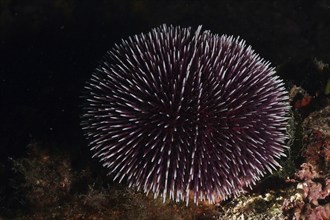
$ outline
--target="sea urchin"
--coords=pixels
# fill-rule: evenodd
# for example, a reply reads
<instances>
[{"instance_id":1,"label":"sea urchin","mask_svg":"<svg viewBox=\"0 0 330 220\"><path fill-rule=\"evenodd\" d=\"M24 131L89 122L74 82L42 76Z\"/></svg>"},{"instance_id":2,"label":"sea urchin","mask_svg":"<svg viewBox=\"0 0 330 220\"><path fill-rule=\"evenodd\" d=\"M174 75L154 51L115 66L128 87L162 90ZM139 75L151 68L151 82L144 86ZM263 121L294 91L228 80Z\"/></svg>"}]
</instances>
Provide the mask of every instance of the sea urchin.
<instances>
[{"instance_id":1,"label":"sea urchin","mask_svg":"<svg viewBox=\"0 0 330 220\"><path fill-rule=\"evenodd\" d=\"M288 108L287 95L283 83L275 74L269 63L258 56L250 47L245 45L245 41L231 36L220 36L209 31L201 31L201 26L193 33L190 28L185 28L163 25L146 34L136 35L125 40L110 50L85 87L82 121L82 126L91 147L95 154L114 177L120 181L126 180L130 187L136 187L147 193L151 191L156 196L161 195L164 200L167 196L177 201L188 200L190 191L194 196L194 203L206 199L213 203L217 195L223 199L237 194L247 186L251 187L263 175L279 166L276 159L283 155Z\"/></svg>"}]
</instances>

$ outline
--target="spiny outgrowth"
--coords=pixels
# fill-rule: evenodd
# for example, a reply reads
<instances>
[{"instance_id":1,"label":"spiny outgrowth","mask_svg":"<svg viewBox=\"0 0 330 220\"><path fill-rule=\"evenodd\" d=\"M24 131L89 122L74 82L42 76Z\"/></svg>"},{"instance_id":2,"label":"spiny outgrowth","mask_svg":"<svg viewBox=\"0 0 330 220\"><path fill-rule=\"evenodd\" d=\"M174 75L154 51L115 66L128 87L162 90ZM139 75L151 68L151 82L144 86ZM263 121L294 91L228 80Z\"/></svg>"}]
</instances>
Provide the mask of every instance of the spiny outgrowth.
<instances>
[{"instance_id":1,"label":"spiny outgrowth","mask_svg":"<svg viewBox=\"0 0 330 220\"><path fill-rule=\"evenodd\" d=\"M165 201L167 196L176 201L185 200L188 204L189 192L193 193L195 202L206 199L213 203L218 195L224 199L232 195L237 195L246 186L250 187L266 173L276 169L279 165L276 159L283 155L288 106L288 98L282 80L277 77L273 68L240 39L229 36L220 36L209 31L201 31L201 26L193 33L191 29L163 25L146 34L135 35L117 45L107 54L86 85L82 119L82 126L94 154L118 181L126 180L130 187L136 187L147 193L153 192L156 197L161 195Z\"/></svg>"}]
</instances>

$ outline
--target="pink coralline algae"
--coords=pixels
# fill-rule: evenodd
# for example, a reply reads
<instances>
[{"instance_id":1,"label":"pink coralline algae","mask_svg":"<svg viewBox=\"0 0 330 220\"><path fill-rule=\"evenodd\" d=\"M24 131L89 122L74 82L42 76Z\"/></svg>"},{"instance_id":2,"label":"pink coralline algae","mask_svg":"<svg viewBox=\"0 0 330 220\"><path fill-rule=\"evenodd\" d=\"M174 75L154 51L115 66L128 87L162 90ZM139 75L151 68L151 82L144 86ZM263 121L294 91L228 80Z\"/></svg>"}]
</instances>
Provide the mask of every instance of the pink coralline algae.
<instances>
[{"instance_id":1,"label":"pink coralline algae","mask_svg":"<svg viewBox=\"0 0 330 220\"><path fill-rule=\"evenodd\" d=\"M293 181L297 181L296 194L289 199L284 200L282 209L286 216L290 216L286 219L302 219L319 220L330 219L330 179L319 176L311 164L305 163L301 165L301 170L297 172L296 176L296 180L290 180Z\"/></svg>"}]
</instances>

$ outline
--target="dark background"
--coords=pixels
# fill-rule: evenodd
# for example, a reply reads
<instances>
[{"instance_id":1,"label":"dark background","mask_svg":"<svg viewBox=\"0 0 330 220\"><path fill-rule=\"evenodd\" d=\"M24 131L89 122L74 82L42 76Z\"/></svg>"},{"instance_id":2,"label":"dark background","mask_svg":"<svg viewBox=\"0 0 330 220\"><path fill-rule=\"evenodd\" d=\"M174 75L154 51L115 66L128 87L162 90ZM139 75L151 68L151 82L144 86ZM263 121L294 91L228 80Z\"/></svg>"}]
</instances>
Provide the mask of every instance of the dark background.
<instances>
[{"instance_id":1,"label":"dark background","mask_svg":"<svg viewBox=\"0 0 330 220\"><path fill-rule=\"evenodd\" d=\"M40 141L52 143L71 152L90 157L88 148L79 126L80 102L79 97L85 82L89 77L106 51L123 38L149 30L164 23L196 28L201 23L204 29L210 29L213 33L239 35L244 39L264 58L271 61L275 67L293 62L302 63L306 60L316 58L326 63L330 62L330 2L325 0L307 1L289 0L275 1L253 0L242 1L222 0L207 1L203 0L179 1L139 0L128 1L120 0L101 1L69 0L23 0L2 0L0 4L0 149L0 158L5 164L9 157L15 158L24 154L26 145L32 141ZM304 78L304 74L310 74L303 67L281 73L286 82L299 83L299 78Z\"/></svg>"}]
</instances>

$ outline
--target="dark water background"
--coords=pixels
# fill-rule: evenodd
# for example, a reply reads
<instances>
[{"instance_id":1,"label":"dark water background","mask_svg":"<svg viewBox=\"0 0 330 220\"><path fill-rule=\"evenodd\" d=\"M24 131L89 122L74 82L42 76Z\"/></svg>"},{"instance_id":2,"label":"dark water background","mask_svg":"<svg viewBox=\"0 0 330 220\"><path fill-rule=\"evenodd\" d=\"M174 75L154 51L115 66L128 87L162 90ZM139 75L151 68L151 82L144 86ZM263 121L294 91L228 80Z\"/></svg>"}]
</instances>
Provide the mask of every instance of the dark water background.
<instances>
[{"instance_id":1,"label":"dark water background","mask_svg":"<svg viewBox=\"0 0 330 220\"><path fill-rule=\"evenodd\" d=\"M79 125L79 96L84 83L89 77L106 51L123 38L149 30L164 23L192 27L202 24L204 29L210 29L213 33L239 35L248 42L261 56L270 61L276 66L295 60L299 61L315 57L324 61L330 61L330 2L325 0L311 1L212 1L153 1L149 0L121 1L79 1L75 0L61 1L43 1L39 0L23 1L1 0L0 15L0 88L1 112L0 128L1 142L0 155L1 159L18 154L33 139L49 140L59 142L77 143L82 141Z\"/></svg>"},{"instance_id":2,"label":"dark water background","mask_svg":"<svg viewBox=\"0 0 330 220\"><path fill-rule=\"evenodd\" d=\"M0 3L0 156L1 164L7 164L8 158L15 158L24 154L26 145L33 140L54 143L79 157L90 158L90 153L79 126L80 102L79 97L85 81L88 79L101 58L116 43L128 36L145 32L164 23L196 28L200 24L214 33L241 36L263 57L272 62L274 67L291 63L297 63L316 58L326 63L330 63L330 1L324 0L309 1L297 0L268 1L260 0L234 1L230 0L198 1L172 1L140 0L124 1L120 0L100 1L56 0L52 1L36 0L23 1L3 0ZM281 74L288 82L301 83L309 71L298 67Z\"/></svg>"}]
</instances>

